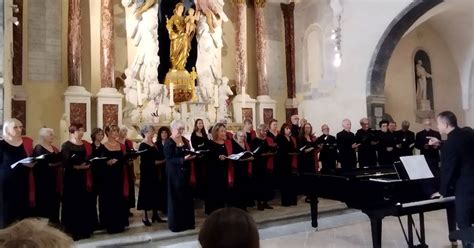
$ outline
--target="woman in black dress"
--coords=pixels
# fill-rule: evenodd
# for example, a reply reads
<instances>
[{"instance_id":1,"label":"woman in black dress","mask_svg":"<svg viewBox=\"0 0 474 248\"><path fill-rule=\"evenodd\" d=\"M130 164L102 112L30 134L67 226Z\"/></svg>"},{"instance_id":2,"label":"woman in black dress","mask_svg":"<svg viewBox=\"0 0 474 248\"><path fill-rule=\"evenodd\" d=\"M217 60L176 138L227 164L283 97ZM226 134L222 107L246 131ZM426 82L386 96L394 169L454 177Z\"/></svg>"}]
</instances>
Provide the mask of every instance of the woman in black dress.
<instances>
[{"instance_id":1,"label":"woman in black dress","mask_svg":"<svg viewBox=\"0 0 474 248\"><path fill-rule=\"evenodd\" d=\"M104 176L105 160L96 160L91 163L92 164L91 168L93 176L94 188L94 193L95 205L97 205L98 198L98 192L102 191L103 180ZM105 135L102 129L98 128L94 128L91 133L92 149L92 158L103 157L104 150L105 148L102 142ZM104 227L102 221L104 218L103 213L104 215L104 210L102 209L103 205L99 201L99 224L97 229L101 229Z\"/></svg>"},{"instance_id":2,"label":"woman in black dress","mask_svg":"<svg viewBox=\"0 0 474 248\"><path fill-rule=\"evenodd\" d=\"M207 189L205 203L205 213L209 215L214 211L227 205L226 204L229 182L228 181L228 162L225 157L229 155L225 147L226 137L226 129L224 124L218 123L213 127L212 132L213 140L209 144L209 148L210 152L208 157L209 161L206 168L207 176Z\"/></svg>"},{"instance_id":3,"label":"woman in black dress","mask_svg":"<svg viewBox=\"0 0 474 248\"><path fill-rule=\"evenodd\" d=\"M101 212L103 211L101 223L106 229L108 233L116 233L123 232L128 224L128 212L129 214L128 201L129 192L128 181L125 172L127 169L125 163L125 147L123 146L117 141L119 129L116 125L110 125L105 128L105 133L107 137L107 140L104 144L103 157L107 158L103 170L103 183L99 192L99 201L101 205Z\"/></svg>"},{"instance_id":4,"label":"woman in black dress","mask_svg":"<svg viewBox=\"0 0 474 248\"><path fill-rule=\"evenodd\" d=\"M32 139L21 136L23 126L21 122L16 119L9 119L4 122L3 131L3 140L0 140L0 159L1 163L0 168L0 229L6 227L14 222L22 219L31 216L36 203L33 192L28 189L33 186L29 180L33 170L34 164L20 164L12 169L11 165L22 159L32 155Z\"/></svg>"},{"instance_id":5,"label":"woman in black dress","mask_svg":"<svg viewBox=\"0 0 474 248\"><path fill-rule=\"evenodd\" d=\"M63 162L65 168L64 181L64 188L62 209L61 216L61 220L66 232L72 235L73 239L78 240L90 237L97 225L97 214L95 193L93 191L93 179L89 161L92 155L92 145L82 140L84 132L83 124L71 124L69 131L71 135L70 140L66 141L62 146L61 151Z\"/></svg>"},{"instance_id":6,"label":"woman in black dress","mask_svg":"<svg viewBox=\"0 0 474 248\"><path fill-rule=\"evenodd\" d=\"M125 160L125 165L127 169L126 178L128 179L129 191L128 201L129 217L133 216L133 214L130 210L130 209L135 208L136 197L135 196L135 180L134 159L136 159L136 155L135 157L127 157L126 162ZM127 139L128 129L125 127L121 127L119 131L118 138L118 142L125 147L126 152L129 153L134 152L133 142L129 139Z\"/></svg>"},{"instance_id":7,"label":"woman in black dress","mask_svg":"<svg viewBox=\"0 0 474 248\"><path fill-rule=\"evenodd\" d=\"M267 137L272 139L274 141L278 134L279 134L278 125L278 121L276 119L272 119L269 124L269 130L267 132Z\"/></svg>"},{"instance_id":8,"label":"woman in black dress","mask_svg":"<svg viewBox=\"0 0 474 248\"><path fill-rule=\"evenodd\" d=\"M36 157L42 155L46 155L46 160L38 160L38 161L34 169L35 173L36 195L36 206L37 210L36 212L37 216L49 219L49 222L53 224L59 224L60 199L62 192L62 186L63 170L61 156L59 149L53 146L54 138L54 131L50 128L41 128L39 132L40 144L36 145L33 152L33 156Z\"/></svg>"},{"instance_id":9,"label":"woman in black dress","mask_svg":"<svg viewBox=\"0 0 474 248\"><path fill-rule=\"evenodd\" d=\"M301 173L314 173L318 170L319 166L317 157L318 151L315 146L316 136L313 135L313 129L311 124L307 123L302 126L298 140L298 149L300 153L298 160L298 171L301 175Z\"/></svg>"},{"instance_id":10,"label":"woman in black dress","mask_svg":"<svg viewBox=\"0 0 474 248\"><path fill-rule=\"evenodd\" d=\"M233 166L233 184L230 190L230 198L229 204L234 207L247 211L247 206L251 198L251 191L250 189L251 185L252 165L251 161L255 158L251 157L252 158L235 161L229 161L229 166ZM231 142L231 148L226 148L232 151L231 154L238 154L245 151L250 151L250 147L246 142L246 135L244 131L240 130L235 133L234 138Z\"/></svg>"},{"instance_id":11,"label":"woman in black dress","mask_svg":"<svg viewBox=\"0 0 474 248\"><path fill-rule=\"evenodd\" d=\"M191 229L194 229L195 224L193 199L191 183L190 184L191 162L195 157L194 155L187 154L186 156L185 151L191 149L190 142L185 138L182 135L184 131L184 124L180 121L176 120L171 123L172 137L166 141L164 148L164 152L166 160L166 168L168 179L168 227L173 232L179 232Z\"/></svg>"},{"instance_id":12,"label":"woman in black dress","mask_svg":"<svg viewBox=\"0 0 474 248\"><path fill-rule=\"evenodd\" d=\"M194 129L191 135L191 142L192 146L195 151L201 151L209 149L209 142L208 135L204 126L204 123L202 119L197 119L194 125ZM195 159L194 165L195 167L195 182L194 182L196 189L196 197L203 199L205 194L205 165L207 162L207 156L203 156Z\"/></svg>"},{"instance_id":13,"label":"woman in black dress","mask_svg":"<svg viewBox=\"0 0 474 248\"><path fill-rule=\"evenodd\" d=\"M158 173L158 179L159 187L157 188L158 192L158 210L162 212L165 216L168 210L167 199L167 181L166 166L164 152L164 145L171 135L171 132L169 128L165 126L159 128L157 137L156 141L156 145L158 152L158 159L163 162L159 164ZM162 222L156 210L153 215L153 221Z\"/></svg>"},{"instance_id":14,"label":"woman in black dress","mask_svg":"<svg viewBox=\"0 0 474 248\"><path fill-rule=\"evenodd\" d=\"M277 151L275 163L275 175L276 175L281 195L281 206L291 206L297 204L297 189L296 185L297 181L295 174L297 171L297 165L294 159L297 153L296 152L297 150L296 139L290 136L291 132L291 125L284 123L281 128L280 133L275 140L278 146Z\"/></svg>"},{"instance_id":15,"label":"woman in black dress","mask_svg":"<svg viewBox=\"0 0 474 248\"><path fill-rule=\"evenodd\" d=\"M272 150L269 145L267 141L267 136L268 128L266 124L262 124L257 127L256 132L256 137L253 141L252 146L252 151L258 150L255 155L255 159L253 162L253 172L252 176L254 179L254 188L255 192L254 196L257 203L257 209L261 211L265 209L273 209L273 207L269 206L268 201L272 200L274 196L273 187L272 173L271 168L268 168L268 163L273 161L269 161L273 156Z\"/></svg>"}]
</instances>

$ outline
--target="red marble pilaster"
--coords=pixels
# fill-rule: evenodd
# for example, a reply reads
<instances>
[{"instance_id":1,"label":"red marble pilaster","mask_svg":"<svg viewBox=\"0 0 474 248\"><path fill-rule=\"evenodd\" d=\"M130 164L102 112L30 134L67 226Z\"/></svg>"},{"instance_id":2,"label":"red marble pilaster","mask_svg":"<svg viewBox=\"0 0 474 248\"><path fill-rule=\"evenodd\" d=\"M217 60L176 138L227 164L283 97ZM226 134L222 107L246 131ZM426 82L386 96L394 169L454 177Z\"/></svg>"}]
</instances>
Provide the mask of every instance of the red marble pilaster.
<instances>
[{"instance_id":1,"label":"red marble pilaster","mask_svg":"<svg viewBox=\"0 0 474 248\"><path fill-rule=\"evenodd\" d=\"M285 35L285 45L286 61L287 83L287 97L290 99L296 98L296 91L295 68L295 52L294 29L294 12L295 4L296 3L292 2L288 4L280 3L283 14L284 19Z\"/></svg>"},{"instance_id":2,"label":"red marble pilaster","mask_svg":"<svg viewBox=\"0 0 474 248\"><path fill-rule=\"evenodd\" d=\"M267 95L269 94L267 78L266 55L267 48L266 47L265 27L264 10L266 0L254 0L255 14L256 36L256 50L257 68L257 72L258 78L257 79L258 89L257 93L260 97L260 95Z\"/></svg>"},{"instance_id":3,"label":"red marble pilaster","mask_svg":"<svg viewBox=\"0 0 474 248\"><path fill-rule=\"evenodd\" d=\"M87 124L87 104L85 103L70 103L70 123L79 123L83 125L85 130L87 131L88 127Z\"/></svg>"},{"instance_id":4,"label":"red marble pilaster","mask_svg":"<svg viewBox=\"0 0 474 248\"><path fill-rule=\"evenodd\" d=\"M17 18L19 23L18 25L11 23L13 30L13 46L12 69L12 85L22 85L22 68L23 62L22 58L23 54L23 0L13 0L13 4L18 6L18 13L13 13L13 16Z\"/></svg>"},{"instance_id":5,"label":"red marble pilaster","mask_svg":"<svg viewBox=\"0 0 474 248\"><path fill-rule=\"evenodd\" d=\"M81 0L68 0L68 54L67 58L68 64L68 86L82 86L81 67L81 50L82 46L81 41L81 21L82 17L81 8Z\"/></svg>"},{"instance_id":6,"label":"red marble pilaster","mask_svg":"<svg viewBox=\"0 0 474 248\"><path fill-rule=\"evenodd\" d=\"M103 120L104 128L112 124L118 125L118 114L119 114L118 110L119 106L116 104L103 104Z\"/></svg>"},{"instance_id":7,"label":"red marble pilaster","mask_svg":"<svg viewBox=\"0 0 474 248\"><path fill-rule=\"evenodd\" d=\"M242 94L242 87L246 87L247 83L247 48L246 44L247 40L247 34L246 11L246 0L233 0L235 7L236 12L235 29L235 35L236 57L236 63L235 67L236 73L236 80L237 94Z\"/></svg>"},{"instance_id":8,"label":"red marble pilaster","mask_svg":"<svg viewBox=\"0 0 474 248\"><path fill-rule=\"evenodd\" d=\"M114 45L113 34L114 30L113 15L113 0L101 0L101 25L100 34L101 38L100 42L101 80L101 88L112 88L114 85Z\"/></svg>"}]
</instances>

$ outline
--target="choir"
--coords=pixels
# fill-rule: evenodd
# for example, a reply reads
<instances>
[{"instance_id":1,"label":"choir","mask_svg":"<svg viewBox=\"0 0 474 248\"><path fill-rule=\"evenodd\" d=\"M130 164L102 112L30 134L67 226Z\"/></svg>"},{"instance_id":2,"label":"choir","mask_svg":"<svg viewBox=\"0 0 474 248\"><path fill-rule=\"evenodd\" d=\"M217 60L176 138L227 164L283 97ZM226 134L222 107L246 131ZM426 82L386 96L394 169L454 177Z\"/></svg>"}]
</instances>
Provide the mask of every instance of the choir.
<instances>
[{"instance_id":1,"label":"choir","mask_svg":"<svg viewBox=\"0 0 474 248\"><path fill-rule=\"evenodd\" d=\"M360 119L361 127L355 134L351 132L351 122L346 118L342 123L342 131L332 136L328 125L322 125L320 137L315 136L312 125L296 116L291 116L291 124L284 123L279 130L277 119L254 127L252 120L245 120L243 129L231 134L224 122L218 123L207 132L202 119L197 119L190 140L184 137L185 124L175 120L170 127L162 127L157 131L152 125L144 125L140 131L143 138L136 151L131 140L127 139L127 130L114 125L92 130L91 143L83 140L84 126L76 122L69 127L70 139L63 144L60 150L54 146L54 130L42 127L39 134L39 142L34 148L32 139L22 136L22 123L15 119L5 121L2 140L0 140L0 180L1 186L0 229L26 217L42 217L61 227L76 240L90 237L95 230L104 229L109 233L123 232L129 224L132 208L143 211L142 219L144 226L151 226L153 222L167 223L170 230L176 232L195 229L194 199L203 199L205 213L210 214L218 209L228 206L239 208L245 211L252 206L261 211L274 208L268 204L278 195L282 206L292 206L297 204L298 195L304 194L298 183L300 173L335 173L339 170L391 164L401 156L413 155L415 146L425 156L434 174L439 175L439 147L430 145L426 137L440 137L438 132L431 130L431 121L425 120L425 130L415 134L409 130L409 122L403 121L401 130L396 130L396 123L384 120L379 123L380 130L370 130L368 118ZM135 196L135 179L134 162L138 158L140 174L138 200ZM161 218L160 214L167 217L167 222ZM429 193L438 192L435 187Z\"/></svg>"}]
</instances>

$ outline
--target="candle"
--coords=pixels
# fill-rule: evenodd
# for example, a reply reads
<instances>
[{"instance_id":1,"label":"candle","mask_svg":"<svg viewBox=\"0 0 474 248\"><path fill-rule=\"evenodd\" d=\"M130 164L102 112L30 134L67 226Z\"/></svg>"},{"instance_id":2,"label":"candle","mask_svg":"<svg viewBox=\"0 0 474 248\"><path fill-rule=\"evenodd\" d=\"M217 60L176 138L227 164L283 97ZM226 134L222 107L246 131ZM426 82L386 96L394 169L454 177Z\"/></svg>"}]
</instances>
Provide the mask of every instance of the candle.
<instances>
[{"instance_id":1,"label":"candle","mask_svg":"<svg viewBox=\"0 0 474 248\"><path fill-rule=\"evenodd\" d=\"M219 98L218 89L218 85L215 85L214 88L214 107L217 108L219 107Z\"/></svg>"},{"instance_id":2,"label":"candle","mask_svg":"<svg viewBox=\"0 0 474 248\"><path fill-rule=\"evenodd\" d=\"M174 99L174 83L170 83L170 107L174 107L175 106Z\"/></svg>"},{"instance_id":3,"label":"candle","mask_svg":"<svg viewBox=\"0 0 474 248\"><path fill-rule=\"evenodd\" d=\"M139 80L136 80L137 94L137 102L138 106L143 106L142 97L142 91L141 84Z\"/></svg>"}]
</instances>

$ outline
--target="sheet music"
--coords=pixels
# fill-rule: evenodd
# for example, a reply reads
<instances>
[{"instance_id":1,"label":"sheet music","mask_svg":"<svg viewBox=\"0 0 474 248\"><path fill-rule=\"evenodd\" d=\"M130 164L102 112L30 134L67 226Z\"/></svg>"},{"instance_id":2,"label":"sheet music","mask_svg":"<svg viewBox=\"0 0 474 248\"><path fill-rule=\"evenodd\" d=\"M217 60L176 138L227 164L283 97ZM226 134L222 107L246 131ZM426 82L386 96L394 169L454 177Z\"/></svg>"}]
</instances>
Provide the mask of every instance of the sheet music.
<instances>
[{"instance_id":1,"label":"sheet music","mask_svg":"<svg viewBox=\"0 0 474 248\"><path fill-rule=\"evenodd\" d=\"M400 157L401 162L402 162L410 180L432 178L434 177L428 165L424 156L422 155L415 155L413 156L404 156Z\"/></svg>"}]
</instances>

